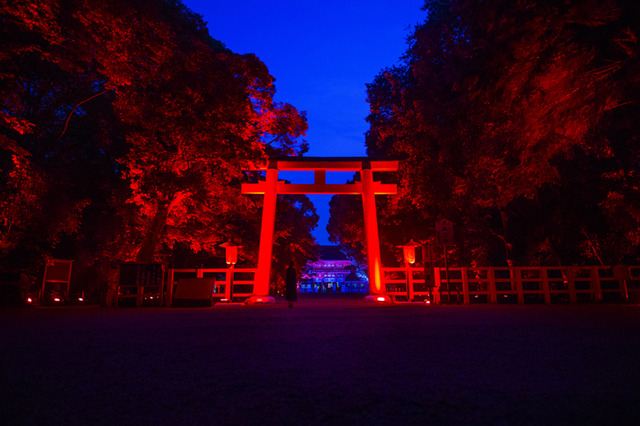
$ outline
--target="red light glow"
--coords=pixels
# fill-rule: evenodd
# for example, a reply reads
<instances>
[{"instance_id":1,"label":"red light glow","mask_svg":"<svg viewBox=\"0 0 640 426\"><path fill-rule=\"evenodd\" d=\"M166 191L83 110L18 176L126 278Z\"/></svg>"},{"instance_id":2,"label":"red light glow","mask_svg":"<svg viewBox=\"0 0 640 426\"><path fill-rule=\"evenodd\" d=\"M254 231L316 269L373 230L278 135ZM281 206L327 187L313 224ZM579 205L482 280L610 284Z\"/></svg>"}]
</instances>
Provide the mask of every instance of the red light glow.
<instances>
[{"instance_id":1,"label":"red light glow","mask_svg":"<svg viewBox=\"0 0 640 426\"><path fill-rule=\"evenodd\" d=\"M230 246L226 248L226 263L229 264L235 264L237 263L238 251L238 247L236 246Z\"/></svg>"},{"instance_id":2,"label":"red light glow","mask_svg":"<svg viewBox=\"0 0 640 426\"><path fill-rule=\"evenodd\" d=\"M30 297L27 298L27 303L32 303L33 301L34 300Z\"/></svg>"},{"instance_id":3,"label":"red light glow","mask_svg":"<svg viewBox=\"0 0 640 426\"><path fill-rule=\"evenodd\" d=\"M383 279L382 272L375 196L397 194L396 184L384 184L373 180L373 171L397 171L398 161L368 161L342 159L337 156L323 159L317 159L313 162L292 160L285 161L273 160L254 169L259 170L266 170L266 176L263 182L242 185L242 194L264 194L258 263L254 286L254 294L268 294L273 243L277 194L362 194L368 266L369 266L370 292L372 296L386 293L382 284ZM291 184L277 181L279 170L288 171L314 171L315 180L313 184ZM335 171L360 171L361 182L343 185L326 183L326 170Z\"/></svg>"},{"instance_id":4,"label":"red light glow","mask_svg":"<svg viewBox=\"0 0 640 426\"><path fill-rule=\"evenodd\" d=\"M411 246L404 246L403 249L403 255L406 262L410 264L414 264L416 259L415 252L415 247Z\"/></svg>"},{"instance_id":5,"label":"red light glow","mask_svg":"<svg viewBox=\"0 0 640 426\"><path fill-rule=\"evenodd\" d=\"M60 298L56 297L52 300L55 302L60 302L61 300Z\"/></svg>"},{"instance_id":6,"label":"red light glow","mask_svg":"<svg viewBox=\"0 0 640 426\"><path fill-rule=\"evenodd\" d=\"M385 302L385 297L383 296L378 296L376 300L380 302Z\"/></svg>"},{"instance_id":7,"label":"red light glow","mask_svg":"<svg viewBox=\"0 0 640 426\"><path fill-rule=\"evenodd\" d=\"M384 292L382 285L381 258L379 243L379 237L375 197L374 182L371 168L363 167L361 171L363 209L367 251L367 257L369 269L370 287L370 292L374 294L379 294Z\"/></svg>"}]
</instances>

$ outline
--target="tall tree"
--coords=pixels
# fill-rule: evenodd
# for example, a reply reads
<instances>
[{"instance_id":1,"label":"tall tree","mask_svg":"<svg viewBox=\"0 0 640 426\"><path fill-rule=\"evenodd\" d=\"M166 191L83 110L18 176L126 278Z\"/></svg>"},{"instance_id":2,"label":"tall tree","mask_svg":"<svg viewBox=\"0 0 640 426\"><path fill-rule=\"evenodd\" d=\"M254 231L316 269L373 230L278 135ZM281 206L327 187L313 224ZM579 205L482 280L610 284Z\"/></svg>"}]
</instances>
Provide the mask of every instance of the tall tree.
<instances>
[{"instance_id":1,"label":"tall tree","mask_svg":"<svg viewBox=\"0 0 640 426\"><path fill-rule=\"evenodd\" d=\"M637 257L638 226L635 193L639 155L636 133L629 131L629 123L638 120L639 17L637 3L623 0L558 2L539 0L452 0L424 2L429 15L425 23L416 28L402 66L382 71L367 88L371 110L367 145L370 155L404 155L398 197L390 201L388 215L407 218L418 211L422 230L434 230L434 221L445 216L456 223L459 262L494 263L510 259L520 263L549 262L617 262L624 253Z\"/></svg>"},{"instance_id":2,"label":"tall tree","mask_svg":"<svg viewBox=\"0 0 640 426\"><path fill-rule=\"evenodd\" d=\"M74 46L69 33L80 33L82 25L69 19L74 9L67 10L58 1L44 1L37 4L29 2L4 2L0 5L1 33L3 48L0 57L0 90L2 106L0 110L0 199L2 204L0 229L3 263L20 268L33 266L40 257L49 253L66 235L75 233L82 221L81 214L97 187L104 187L106 182L100 182L94 187L89 183L113 166L115 155L111 138L116 131L117 126L104 126L113 116L109 98L94 98L105 91L100 87L103 80L92 66L81 59L86 57ZM79 126L68 127L72 112L79 118ZM92 120L83 121L88 114L92 114ZM106 171L113 179L116 173Z\"/></svg>"},{"instance_id":3,"label":"tall tree","mask_svg":"<svg viewBox=\"0 0 640 426\"><path fill-rule=\"evenodd\" d=\"M273 102L274 84L265 65L252 55L236 55L210 37L202 19L177 1L151 0L102 2L73 0L45 0L41 2L1 2L3 50L0 55L0 73L3 107L0 137L2 182L0 202L12 208L3 209L0 235L4 252L25 245L25 229L36 230L37 223L49 223L52 229L47 240L38 229L44 252L50 251L63 234L74 233L82 223L81 213L90 214L82 231L103 234L105 229L90 222L109 220L114 228L104 249L119 259L152 260L161 243L169 247L178 240L196 249L214 246L230 217L249 209L249 201L237 196L242 167L271 153L303 153L307 146L297 138L307 130L305 116L290 105ZM26 193L17 192L18 187L30 190ZM45 206L45 199L52 200L52 206ZM115 214L120 220L108 219Z\"/></svg>"},{"instance_id":4,"label":"tall tree","mask_svg":"<svg viewBox=\"0 0 640 426\"><path fill-rule=\"evenodd\" d=\"M148 85L142 89L132 86L123 91L115 105L124 121L131 125L134 131L128 136L129 153L121 160L127 171L127 177L131 183L132 196L129 201L140 208L142 223L142 238L136 260L151 261L163 236L168 244L175 240L206 246L218 242L216 236L224 223L219 217L243 203L236 184L242 177L242 168L248 168L248 161L264 158L268 151L295 152L295 139L306 131L306 120L291 105L273 103L274 85L265 65L252 55L239 56L225 50L212 48L209 39L202 39L198 24L192 28L179 27L176 39L180 41L172 55L164 62ZM189 229L208 229L209 240L202 234L194 235ZM272 145L265 146L267 138Z\"/></svg>"}]
</instances>

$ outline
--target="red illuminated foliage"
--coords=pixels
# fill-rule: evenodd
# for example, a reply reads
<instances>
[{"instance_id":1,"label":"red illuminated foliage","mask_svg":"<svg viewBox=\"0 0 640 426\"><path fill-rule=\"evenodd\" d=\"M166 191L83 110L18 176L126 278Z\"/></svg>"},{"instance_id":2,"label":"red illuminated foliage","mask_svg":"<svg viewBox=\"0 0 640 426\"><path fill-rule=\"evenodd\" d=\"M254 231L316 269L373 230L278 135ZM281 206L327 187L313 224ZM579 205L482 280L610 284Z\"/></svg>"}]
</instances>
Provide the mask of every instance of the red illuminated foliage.
<instances>
[{"instance_id":1,"label":"red illuminated foliage","mask_svg":"<svg viewBox=\"0 0 640 426\"><path fill-rule=\"evenodd\" d=\"M122 161L133 193L129 201L140 209L142 238L136 260L151 261L160 242L171 245L177 240L198 249L212 250L224 234L225 217L247 208L248 201L237 191L243 169L248 169L248 161L263 158L269 151L295 153L296 138L306 131L306 122L293 106L273 103L274 85L266 66L253 55L240 56L221 48L212 48L208 36L198 31L195 20L190 27L175 27L177 45L143 87L129 86L119 91L115 106L123 121L131 126L132 131L127 137L129 151ZM266 138L271 145L265 146Z\"/></svg>"},{"instance_id":2,"label":"red illuminated foliage","mask_svg":"<svg viewBox=\"0 0 640 426\"><path fill-rule=\"evenodd\" d=\"M2 256L12 252L77 257L106 256L107 260L154 260L161 249L165 255L177 241L195 250L212 249L237 230L237 223L245 219L245 227L258 227L255 201L240 196L239 185L248 161L262 159L269 154L294 154L306 151L306 144L298 139L307 129L305 116L290 105L272 102L275 88L265 65L253 55L237 55L209 36L204 22L178 1L148 0L126 1L68 0L45 0L38 2L1 2L0 7L0 31L4 45L0 55L0 178ZM81 231L72 238L62 237Z\"/></svg>"},{"instance_id":3,"label":"red illuminated foliage","mask_svg":"<svg viewBox=\"0 0 640 426\"><path fill-rule=\"evenodd\" d=\"M459 261L497 264L509 257L519 263L617 262L626 253L637 257L637 220L633 187L638 188L637 169L640 160L637 136L629 127L629 122L638 122L639 77L639 11L636 1L583 2L450 0L425 2L430 17L414 31L404 65L382 71L368 88L371 111L367 145L370 155L406 155L399 172L399 195L383 205L382 229L387 239L399 243L400 229L413 230L412 238L433 239L434 222L443 216L455 222Z\"/></svg>"},{"instance_id":4,"label":"red illuminated foliage","mask_svg":"<svg viewBox=\"0 0 640 426\"><path fill-rule=\"evenodd\" d=\"M12 159L13 165L7 177L0 200L0 209L3 213L0 229L0 253L6 255L8 251L16 246L22 237L28 230L29 226L40 209L40 203L44 189L44 182L37 172L32 169L32 164L24 157L13 154Z\"/></svg>"},{"instance_id":5,"label":"red illuminated foliage","mask_svg":"<svg viewBox=\"0 0 640 426\"><path fill-rule=\"evenodd\" d=\"M78 56L68 45L69 36L61 27L61 8L57 1L36 2L3 2L0 6L0 32L3 44L0 60L0 197L3 207L0 211L2 242L2 263L15 268L33 268L41 256L50 254L52 248L59 245L64 236L75 233L81 224L81 214L89 202L86 189L74 179L75 172L86 166L85 160L100 161L91 154L99 149L98 144L85 137L93 132L106 133L98 129L99 123L75 129L67 138L60 138L66 114L81 100L95 95L95 74L85 66L81 74L77 73L78 65L72 65ZM79 115L84 115L88 110L78 109ZM101 111L96 122L104 117ZM87 167L96 174L96 167ZM91 182L87 176L84 183Z\"/></svg>"}]
</instances>

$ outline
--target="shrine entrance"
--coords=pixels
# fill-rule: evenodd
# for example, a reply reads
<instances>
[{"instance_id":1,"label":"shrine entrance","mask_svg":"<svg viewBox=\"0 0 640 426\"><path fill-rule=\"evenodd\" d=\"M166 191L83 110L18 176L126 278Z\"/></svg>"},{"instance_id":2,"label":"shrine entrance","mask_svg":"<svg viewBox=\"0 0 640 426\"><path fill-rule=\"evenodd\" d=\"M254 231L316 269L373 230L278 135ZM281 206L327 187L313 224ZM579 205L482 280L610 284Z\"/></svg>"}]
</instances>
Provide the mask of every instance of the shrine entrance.
<instances>
[{"instance_id":1,"label":"shrine entrance","mask_svg":"<svg viewBox=\"0 0 640 426\"><path fill-rule=\"evenodd\" d=\"M375 200L375 195L392 195L397 194L396 184L384 184L373 180L373 172L390 172L397 171L399 162L395 160L376 159L367 157L283 157L269 160L267 164L254 166L253 170L266 170L266 181L242 184L242 194L260 194L264 196L257 270L253 292L255 296L268 296L269 288L277 194L343 194L362 195L369 278L369 291L372 296L384 294L377 216ZM278 171L314 171L314 184L289 184L278 180ZM326 171L333 172L360 172L361 181L350 184L326 184Z\"/></svg>"}]
</instances>

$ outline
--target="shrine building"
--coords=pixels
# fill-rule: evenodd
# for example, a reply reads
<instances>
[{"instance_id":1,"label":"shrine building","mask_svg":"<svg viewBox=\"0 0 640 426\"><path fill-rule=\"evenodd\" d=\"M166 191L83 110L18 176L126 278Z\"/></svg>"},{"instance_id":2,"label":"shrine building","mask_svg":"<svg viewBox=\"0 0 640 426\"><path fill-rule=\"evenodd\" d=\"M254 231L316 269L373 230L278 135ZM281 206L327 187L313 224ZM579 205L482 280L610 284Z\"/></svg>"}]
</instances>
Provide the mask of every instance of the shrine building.
<instances>
[{"instance_id":1,"label":"shrine building","mask_svg":"<svg viewBox=\"0 0 640 426\"><path fill-rule=\"evenodd\" d=\"M303 271L299 284L299 293L368 293L368 282L356 274L357 266L352 263L340 250L338 246L326 246L320 246L320 257L315 261L307 263L306 267Z\"/></svg>"}]
</instances>

